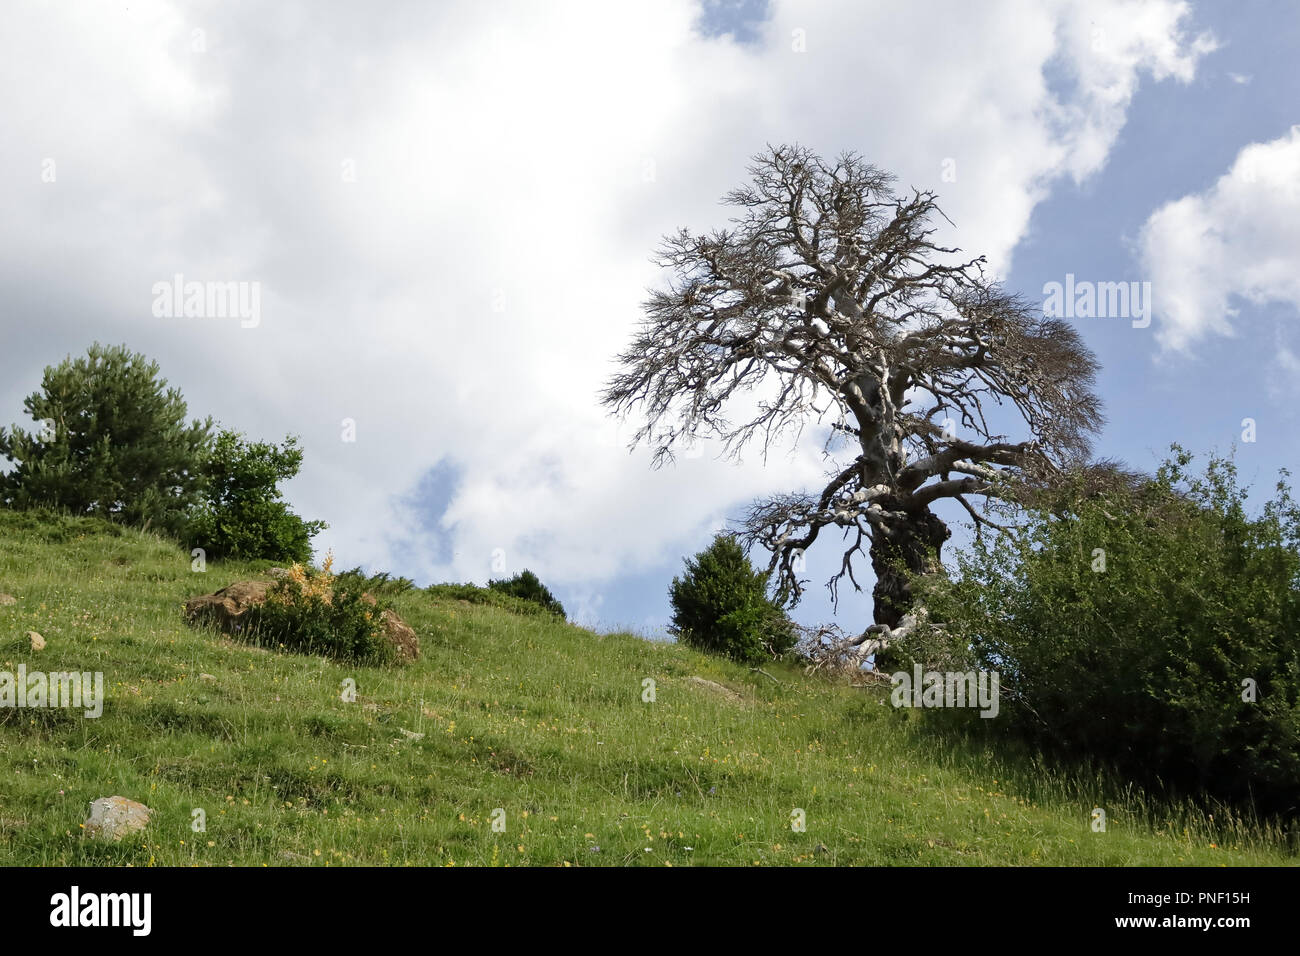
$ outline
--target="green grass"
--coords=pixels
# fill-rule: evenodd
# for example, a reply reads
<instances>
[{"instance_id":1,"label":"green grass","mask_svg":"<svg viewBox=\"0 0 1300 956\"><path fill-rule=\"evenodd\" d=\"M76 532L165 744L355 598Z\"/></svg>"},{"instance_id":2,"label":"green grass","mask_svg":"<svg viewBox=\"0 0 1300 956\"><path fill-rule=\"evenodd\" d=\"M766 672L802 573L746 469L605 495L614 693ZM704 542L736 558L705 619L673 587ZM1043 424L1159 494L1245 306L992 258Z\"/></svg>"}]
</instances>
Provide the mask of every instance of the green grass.
<instances>
[{"instance_id":1,"label":"green grass","mask_svg":"<svg viewBox=\"0 0 1300 956\"><path fill-rule=\"evenodd\" d=\"M421 637L422 659L407 668L369 669L251 647L182 623L182 601L260 572L266 565L210 564L206 573L192 573L188 553L158 538L93 522L0 511L0 588L20 601L0 610L0 669L103 671L108 699L99 720L60 710L0 710L0 863L12 865L873 865L1291 865L1296 857L1277 830L1151 801L1102 776L1072 778L925 733L915 715L888 707L883 693L827 683L778 664L766 669L783 683L682 647L621 635L602 636L549 618L409 591L394 604ZM156 811L147 829L117 845L89 839L80 831L90 800L111 794L139 800ZM688 680L694 675L723 683L744 698L732 701ZM1089 812L1099 804L1108 814L1106 833L1092 833ZM26 631L40 631L49 646L33 653ZM341 700L346 678L356 680L357 703ZM191 830L194 809L206 812L206 833ZM806 812L806 832L790 827L795 807ZM655 702L642 702L645 679L655 680ZM504 811L505 833L491 828L496 808Z\"/></svg>"}]
</instances>

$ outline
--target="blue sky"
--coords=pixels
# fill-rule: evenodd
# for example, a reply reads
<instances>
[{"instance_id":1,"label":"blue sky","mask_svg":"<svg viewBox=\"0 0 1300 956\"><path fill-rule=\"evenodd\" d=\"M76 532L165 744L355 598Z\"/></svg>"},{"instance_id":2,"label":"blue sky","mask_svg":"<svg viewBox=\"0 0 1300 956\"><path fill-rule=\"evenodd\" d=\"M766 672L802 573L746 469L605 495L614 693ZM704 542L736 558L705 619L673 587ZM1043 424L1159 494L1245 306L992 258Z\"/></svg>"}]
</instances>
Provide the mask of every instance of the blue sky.
<instances>
[{"instance_id":1,"label":"blue sky","mask_svg":"<svg viewBox=\"0 0 1300 956\"><path fill-rule=\"evenodd\" d=\"M1081 278L1148 279L1137 244L1145 221L1159 205L1211 188L1245 145L1284 137L1300 119L1300 75L1294 53L1300 46L1300 11L1283 3L1248 3L1236 5L1210 4L1195 7L1197 23L1211 30L1221 46L1206 58L1193 84L1145 83L1130 106L1128 120L1103 171L1079 187L1062 183L1035 211L1029 234L1018 246L1007 284L1031 292L1071 271ZM1254 304L1238 300L1241 311L1233 324L1237 336L1198 343L1185 357L1161 354L1154 337L1158 324L1141 331L1120 320L1096 319L1077 323L1104 366L1097 382L1107 404L1109 423L1098 443L1098 452L1146 469L1154 468L1175 440L1194 452L1229 451L1235 442L1243 475L1267 495L1279 468L1297 466L1295 398L1300 379L1273 359L1279 342L1297 347L1295 302ZM1243 444L1241 422L1247 417L1257 421L1257 442Z\"/></svg>"},{"instance_id":2,"label":"blue sky","mask_svg":"<svg viewBox=\"0 0 1300 956\"><path fill-rule=\"evenodd\" d=\"M157 359L192 407L259 438L302 435L307 462L289 492L302 514L331 523L319 540L340 562L430 580L477 580L532 567L583 623L658 633L668 621L667 586L683 560L756 496L815 483L822 467L812 446L738 464L714 461L713 449L655 473L595 398L635 325L645 289L664 279L647 259L664 232L724 225L718 197L742 181L746 159L769 142L797 141L829 154L850 148L898 175L900 185L935 189L955 226L950 237L1030 299L1052 281L1151 282L1155 316L1147 329L1118 317L1075 320L1103 365L1098 384L1110 418L1096 452L1150 469L1175 440L1197 453L1237 446L1244 476L1267 490L1278 468L1293 466L1300 293L1300 70L1300 13L1289 3L1206 4L1117 0L961 3L510 3L189 5L150 0L114 10L15 4L1 46L0 151L0 290L7 303L0 342L0 420L15 421L43 366L96 341L123 342ZM259 322L153 315L150 289L178 272L193 280L259 282ZM835 547L809 554L810 593L796 616L809 623L832 617L821 583L839 560ZM869 599L845 594L837 621L850 630L870 622ZM1256 420L1257 442L1241 443L1242 418Z\"/></svg>"}]
</instances>

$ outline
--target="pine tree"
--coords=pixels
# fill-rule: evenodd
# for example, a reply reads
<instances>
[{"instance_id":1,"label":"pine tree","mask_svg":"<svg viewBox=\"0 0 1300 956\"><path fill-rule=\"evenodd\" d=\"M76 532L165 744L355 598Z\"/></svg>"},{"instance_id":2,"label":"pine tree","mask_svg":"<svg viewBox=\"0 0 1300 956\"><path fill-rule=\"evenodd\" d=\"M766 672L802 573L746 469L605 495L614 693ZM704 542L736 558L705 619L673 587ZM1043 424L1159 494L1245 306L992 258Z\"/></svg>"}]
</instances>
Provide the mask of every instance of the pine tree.
<instances>
[{"instance_id":1,"label":"pine tree","mask_svg":"<svg viewBox=\"0 0 1300 956\"><path fill-rule=\"evenodd\" d=\"M672 631L684 642L704 650L725 655L744 662L756 663L783 653L796 644L796 635L786 615L766 594L767 574L753 568L740 544L733 535L719 534L708 548L686 561L684 577L673 579L669 597L673 608Z\"/></svg>"},{"instance_id":2,"label":"pine tree","mask_svg":"<svg viewBox=\"0 0 1300 956\"><path fill-rule=\"evenodd\" d=\"M40 426L32 431L0 428L0 455L17 465L0 479L0 500L12 507L51 507L174 532L183 526L187 510L196 502L201 480L199 467L210 440L212 420L186 422L187 406L180 392L159 377L159 365L123 346L105 347L95 343L84 356L45 368L41 389L25 398L24 410Z\"/></svg>"}]
</instances>

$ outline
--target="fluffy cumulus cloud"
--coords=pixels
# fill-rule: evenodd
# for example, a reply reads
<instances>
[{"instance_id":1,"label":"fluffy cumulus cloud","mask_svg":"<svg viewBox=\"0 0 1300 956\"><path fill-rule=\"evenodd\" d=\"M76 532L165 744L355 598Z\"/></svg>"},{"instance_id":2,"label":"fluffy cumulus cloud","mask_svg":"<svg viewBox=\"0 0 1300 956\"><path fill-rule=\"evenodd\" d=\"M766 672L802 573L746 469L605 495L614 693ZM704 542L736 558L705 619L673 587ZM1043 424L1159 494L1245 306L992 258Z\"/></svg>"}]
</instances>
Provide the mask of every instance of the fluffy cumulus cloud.
<instances>
[{"instance_id":1,"label":"fluffy cumulus cloud","mask_svg":"<svg viewBox=\"0 0 1300 956\"><path fill-rule=\"evenodd\" d=\"M146 351L185 392L193 409L264 437L303 435L307 467L290 489L299 511L332 523L322 540L344 562L386 566L422 579L485 579L494 553L582 593L695 548L703 532L755 496L817 480L824 466L814 446L739 465L704 454L658 472L624 447L632 427L607 420L595 398L638 318L644 288L662 280L647 258L665 231L722 225L718 197L742 179L747 158L768 143L797 141L831 154L849 148L898 175L902 187L935 188L955 227L947 237L1003 273L1037 203L1059 178L1083 179L1102 167L1143 79L1187 81L1212 41L1194 31L1185 3L773 3L762 21L731 33L701 28L701 8L686 0L637 3L241 4L182 5L138 0L128 5L12 5L0 46L5 137L0 138L0 282L6 303L0 406L14 411L47 362L101 339ZM260 282L261 322L245 329L237 319L159 318L151 310L153 284L181 273L187 280ZM1186 214L1211 223L1250 200L1244 191L1198 199ZM1279 290L1282 277L1262 268L1245 290ZM342 441L343 419L355 421L356 442ZM1261 182L1282 167L1260 163Z\"/></svg>"},{"instance_id":2,"label":"fluffy cumulus cloud","mask_svg":"<svg viewBox=\"0 0 1300 956\"><path fill-rule=\"evenodd\" d=\"M1167 349L1186 351L1206 336L1236 334L1239 302L1259 305L1277 303L1300 310L1300 275L1295 265L1300 259L1300 125L1288 133L1270 142L1249 144L1239 152L1230 169L1203 192L1183 197L1159 207L1145 223L1140 239L1141 253L1153 286L1153 297L1159 322L1158 338ZM1294 353L1282 346L1276 356L1283 366L1295 363Z\"/></svg>"}]
</instances>

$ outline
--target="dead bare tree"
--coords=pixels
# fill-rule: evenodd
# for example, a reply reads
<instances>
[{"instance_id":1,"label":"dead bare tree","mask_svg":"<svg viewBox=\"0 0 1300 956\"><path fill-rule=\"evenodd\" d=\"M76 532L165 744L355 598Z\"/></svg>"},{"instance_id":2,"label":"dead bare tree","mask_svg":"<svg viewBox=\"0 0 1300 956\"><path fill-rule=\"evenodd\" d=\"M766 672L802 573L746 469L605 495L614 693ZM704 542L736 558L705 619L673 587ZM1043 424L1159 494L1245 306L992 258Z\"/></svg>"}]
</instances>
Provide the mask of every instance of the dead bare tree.
<instances>
[{"instance_id":1,"label":"dead bare tree","mask_svg":"<svg viewBox=\"0 0 1300 956\"><path fill-rule=\"evenodd\" d=\"M1012 496L1017 485L1039 486L1059 470L1086 460L1091 436L1104 420L1093 387L1098 362L1069 323L1053 319L985 277L982 257L964 261L933 241L934 193L894 194L892 176L848 153L831 164L802 147L781 145L755 157L750 184L729 193L723 202L739 210L730 227L698 236L682 230L666 238L656 261L675 274L666 289L650 292L644 321L603 395L603 404L624 416L640 405L646 419L632 443L653 446L656 467L672 459L675 446L702 437L718 437L730 456L757 439L765 457L773 443L813 422L830 425L824 453L833 466L821 491L784 494L754 504L743 521L742 539L770 550L778 590L791 605L800 599L799 559L827 527L840 530L846 544L838 570L828 583L834 598L844 575L860 590L853 566L866 544L875 576L873 625L855 641L863 657L913 628L922 616L907 581L912 574L941 572L940 548L951 533L930 507L942 498L962 504L978 529L995 523L969 499ZM1028 433L1018 441L997 433L989 418L1000 415ZM745 417L733 423L726 413L741 406Z\"/></svg>"}]
</instances>

